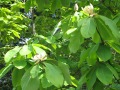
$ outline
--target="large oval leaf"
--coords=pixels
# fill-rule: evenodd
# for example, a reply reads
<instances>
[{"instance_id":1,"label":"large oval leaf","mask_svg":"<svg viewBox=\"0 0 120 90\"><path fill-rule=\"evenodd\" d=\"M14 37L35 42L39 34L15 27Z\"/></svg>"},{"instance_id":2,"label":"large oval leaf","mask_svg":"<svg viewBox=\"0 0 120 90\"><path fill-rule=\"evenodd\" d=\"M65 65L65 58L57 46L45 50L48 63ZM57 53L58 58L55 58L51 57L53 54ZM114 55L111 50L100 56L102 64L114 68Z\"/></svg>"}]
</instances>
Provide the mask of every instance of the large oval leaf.
<instances>
[{"instance_id":1,"label":"large oval leaf","mask_svg":"<svg viewBox=\"0 0 120 90\"><path fill-rule=\"evenodd\" d=\"M100 45L97 51L97 55L100 61L106 61L110 59L112 55L112 53L110 49L110 47L104 45Z\"/></svg>"},{"instance_id":2,"label":"large oval leaf","mask_svg":"<svg viewBox=\"0 0 120 90\"><path fill-rule=\"evenodd\" d=\"M4 59L6 63L10 62L11 59L18 53L21 48L21 47L16 46L14 49L8 51L5 55Z\"/></svg>"},{"instance_id":3,"label":"large oval leaf","mask_svg":"<svg viewBox=\"0 0 120 90\"><path fill-rule=\"evenodd\" d=\"M93 36L96 30L96 26L93 18L89 18L86 20L87 21L83 23L81 27L81 33L83 37L88 38Z\"/></svg>"},{"instance_id":4,"label":"large oval leaf","mask_svg":"<svg viewBox=\"0 0 120 90\"><path fill-rule=\"evenodd\" d=\"M40 82L39 78L38 77L34 78L32 78L30 72L31 68L27 70L23 76L21 80L21 84L22 90L38 90Z\"/></svg>"},{"instance_id":5,"label":"large oval leaf","mask_svg":"<svg viewBox=\"0 0 120 90\"><path fill-rule=\"evenodd\" d=\"M106 66L107 65L101 64L97 67L96 74L97 78L104 84L107 85L112 83L113 74L112 73Z\"/></svg>"},{"instance_id":6,"label":"large oval leaf","mask_svg":"<svg viewBox=\"0 0 120 90\"><path fill-rule=\"evenodd\" d=\"M61 87L63 85L63 81L64 81L63 75L60 69L55 65L50 64L48 63L44 63L46 67L45 68L45 73L46 77L51 83L57 87Z\"/></svg>"}]
</instances>

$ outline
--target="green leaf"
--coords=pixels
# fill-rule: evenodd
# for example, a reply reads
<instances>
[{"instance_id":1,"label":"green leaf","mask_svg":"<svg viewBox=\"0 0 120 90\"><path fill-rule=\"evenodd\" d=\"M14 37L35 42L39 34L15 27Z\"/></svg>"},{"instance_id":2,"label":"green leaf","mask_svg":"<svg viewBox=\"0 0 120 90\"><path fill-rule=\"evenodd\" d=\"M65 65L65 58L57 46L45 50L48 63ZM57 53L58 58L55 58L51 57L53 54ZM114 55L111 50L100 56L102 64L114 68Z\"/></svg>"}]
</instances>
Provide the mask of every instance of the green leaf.
<instances>
[{"instance_id":1,"label":"green leaf","mask_svg":"<svg viewBox=\"0 0 120 90\"><path fill-rule=\"evenodd\" d=\"M70 0L61 0L62 5L67 7L68 6L70 5Z\"/></svg>"},{"instance_id":2,"label":"green leaf","mask_svg":"<svg viewBox=\"0 0 120 90\"><path fill-rule=\"evenodd\" d=\"M60 69L55 65L50 64L48 63L44 63L45 65L45 73L46 77L51 83L57 87L61 87L63 84L64 78L62 73Z\"/></svg>"},{"instance_id":3,"label":"green leaf","mask_svg":"<svg viewBox=\"0 0 120 90\"><path fill-rule=\"evenodd\" d=\"M110 70L116 78L117 79L119 79L119 76L117 72L114 67L113 68L110 64L106 63L106 65Z\"/></svg>"},{"instance_id":4,"label":"green leaf","mask_svg":"<svg viewBox=\"0 0 120 90\"><path fill-rule=\"evenodd\" d=\"M51 9L53 12L58 9L61 8L62 4L61 6L61 0L53 0L51 7Z\"/></svg>"},{"instance_id":5,"label":"green leaf","mask_svg":"<svg viewBox=\"0 0 120 90\"><path fill-rule=\"evenodd\" d=\"M53 85L47 80L47 79L44 75L41 79L42 86L43 88L47 88Z\"/></svg>"},{"instance_id":6,"label":"green leaf","mask_svg":"<svg viewBox=\"0 0 120 90\"><path fill-rule=\"evenodd\" d=\"M60 62L58 62L58 66L61 70L63 74L64 78L67 82L68 84L72 84L70 76L70 73L68 65L64 63Z\"/></svg>"},{"instance_id":7,"label":"green leaf","mask_svg":"<svg viewBox=\"0 0 120 90\"><path fill-rule=\"evenodd\" d=\"M38 76L40 69L39 70L39 65L38 64L34 66L33 66L30 72L32 78L34 78Z\"/></svg>"},{"instance_id":8,"label":"green leaf","mask_svg":"<svg viewBox=\"0 0 120 90\"><path fill-rule=\"evenodd\" d=\"M112 42L108 42L108 43L110 46L111 47L117 52L120 54L120 45L116 43Z\"/></svg>"},{"instance_id":9,"label":"green leaf","mask_svg":"<svg viewBox=\"0 0 120 90\"><path fill-rule=\"evenodd\" d=\"M113 35L117 38L120 38L120 35L119 30L116 24L110 19L104 16L100 16L100 17L105 23L105 24L109 26L110 30L111 30Z\"/></svg>"},{"instance_id":10,"label":"green leaf","mask_svg":"<svg viewBox=\"0 0 120 90\"><path fill-rule=\"evenodd\" d=\"M43 56L47 55L45 51L39 47L34 45L32 45L34 49L37 54L42 54Z\"/></svg>"},{"instance_id":11,"label":"green leaf","mask_svg":"<svg viewBox=\"0 0 120 90\"><path fill-rule=\"evenodd\" d=\"M21 48L21 47L16 46L14 49L10 50L6 53L4 58L6 63L10 62L11 59L18 53Z\"/></svg>"},{"instance_id":12,"label":"green leaf","mask_svg":"<svg viewBox=\"0 0 120 90\"><path fill-rule=\"evenodd\" d=\"M97 31L96 31L93 36L92 39L92 41L96 43L100 43L101 41L101 39Z\"/></svg>"},{"instance_id":13,"label":"green leaf","mask_svg":"<svg viewBox=\"0 0 120 90\"><path fill-rule=\"evenodd\" d=\"M80 58L78 66L80 67L85 60L88 56L90 49L88 49L83 51L82 51L80 55Z\"/></svg>"},{"instance_id":14,"label":"green leaf","mask_svg":"<svg viewBox=\"0 0 120 90\"><path fill-rule=\"evenodd\" d=\"M21 56L22 54L22 56L30 54L32 51L32 46L30 45L24 45L20 51L21 52L19 52Z\"/></svg>"},{"instance_id":15,"label":"green leaf","mask_svg":"<svg viewBox=\"0 0 120 90\"><path fill-rule=\"evenodd\" d=\"M78 49L79 49L81 44L84 42L84 38L82 36L79 31L75 31L77 32L74 32L72 37L70 39L69 48L71 53L76 53Z\"/></svg>"},{"instance_id":16,"label":"green leaf","mask_svg":"<svg viewBox=\"0 0 120 90\"><path fill-rule=\"evenodd\" d=\"M93 36L96 30L96 26L93 18L89 18L86 20L87 21L83 23L81 29L81 33L83 37L88 38Z\"/></svg>"},{"instance_id":17,"label":"green leaf","mask_svg":"<svg viewBox=\"0 0 120 90\"><path fill-rule=\"evenodd\" d=\"M7 73L12 69L13 65L11 64L8 65L0 70L0 79Z\"/></svg>"},{"instance_id":18,"label":"green leaf","mask_svg":"<svg viewBox=\"0 0 120 90\"><path fill-rule=\"evenodd\" d=\"M76 28L72 28L68 30L67 30L66 34L68 35L72 33L76 30L78 29Z\"/></svg>"},{"instance_id":19,"label":"green leaf","mask_svg":"<svg viewBox=\"0 0 120 90\"><path fill-rule=\"evenodd\" d=\"M96 52L99 46L99 44L95 44L97 45L94 45L91 47L90 48L87 60L87 63L91 66L95 64L97 60L97 57Z\"/></svg>"},{"instance_id":20,"label":"green leaf","mask_svg":"<svg viewBox=\"0 0 120 90\"><path fill-rule=\"evenodd\" d=\"M21 85L21 83L20 85L21 79L25 71L22 69L20 70L16 68L15 67L12 73L12 83L13 87L17 87Z\"/></svg>"},{"instance_id":21,"label":"green leaf","mask_svg":"<svg viewBox=\"0 0 120 90\"><path fill-rule=\"evenodd\" d=\"M29 12L29 10L31 6L31 0L27 0L25 4L25 11L28 12Z\"/></svg>"},{"instance_id":22,"label":"green leaf","mask_svg":"<svg viewBox=\"0 0 120 90\"><path fill-rule=\"evenodd\" d=\"M99 34L101 38L101 39L106 40L114 40L115 38L112 33L104 23L103 21L102 21L98 18L95 19L97 26L97 31Z\"/></svg>"},{"instance_id":23,"label":"green leaf","mask_svg":"<svg viewBox=\"0 0 120 90\"><path fill-rule=\"evenodd\" d=\"M97 51L97 55L100 61L105 61L109 60L112 56L112 51L111 53L110 47L104 45L100 45Z\"/></svg>"},{"instance_id":24,"label":"green leaf","mask_svg":"<svg viewBox=\"0 0 120 90\"><path fill-rule=\"evenodd\" d=\"M95 69L92 69L88 74L87 76L86 76L88 80L87 81L87 86L88 90L91 90L96 81L96 73Z\"/></svg>"},{"instance_id":25,"label":"green leaf","mask_svg":"<svg viewBox=\"0 0 120 90\"><path fill-rule=\"evenodd\" d=\"M104 90L104 86L101 82L97 80L95 84L94 85L93 90Z\"/></svg>"},{"instance_id":26,"label":"green leaf","mask_svg":"<svg viewBox=\"0 0 120 90\"><path fill-rule=\"evenodd\" d=\"M96 74L97 78L104 84L107 85L112 83L113 74L112 73L109 69L110 68L105 67L107 66L103 64L99 64L98 68L97 66Z\"/></svg>"},{"instance_id":27,"label":"green leaf","mask_svg":"<svg viewBox=\"0 0 120 90\"><path fill-rule=\"evenodd\" d=\"M37 6L38 4L38 9L40 10L44 9L45 5L45 0L36 0Z\"/></svg>"},{"instance_id":28,"label":"green leaf","mask_svg":"<svg viewBox=\"0 0 120 90\"><path fill-rule=\"evenodd\" d=\"M26 60L21 60L23 59L19 60L15 60L13 63L14 66L19 69L23 69L27 64Z\"/></svg>"},{"instance_id":29,"label":"green leaf","mask_svg":"<svg viewBox=\"0 0 120 90\"><path fill-rule=\"evenodd\" d=\"M90 70L89 70L84 74L82 75L78 82L78 85L76 90L80 90L84 82L85 83L87 80L86 75L88 74Z\"/></svg>"},{"instance_id":30,"label":"green leaf","mask_svg":"<svg viewBox=\"0 0 120 90\"><path fill-rule=\"evenodd\" d=\"M27 70L24 74L21 80L21 84L22 90L38 90L40 82L39 78L38 77L34 78L32 78L30 72L31 68Z\"/></svg>"}]
</instances>

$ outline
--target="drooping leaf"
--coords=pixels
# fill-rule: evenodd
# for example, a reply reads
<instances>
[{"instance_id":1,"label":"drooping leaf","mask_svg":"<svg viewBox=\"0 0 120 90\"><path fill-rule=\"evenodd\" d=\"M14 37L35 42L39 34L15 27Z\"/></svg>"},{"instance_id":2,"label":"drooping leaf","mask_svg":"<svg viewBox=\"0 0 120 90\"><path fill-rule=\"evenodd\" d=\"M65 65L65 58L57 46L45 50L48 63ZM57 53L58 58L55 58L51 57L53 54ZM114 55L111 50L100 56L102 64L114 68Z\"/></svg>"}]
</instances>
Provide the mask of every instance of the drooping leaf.
<instances>
[{"instance_id":1,"label":"drooping leaf","mask_svg":"<svg viewBox=\"0 0 120 90\"><path fill-rule=\"evenodd\" d=\"M8 51L5 55L4 59L6 63L10 62L11 59L18 53L21 48L21 47L16 46L14 49Z\"/></svg>"},{"instance_id":2,"label":"drooping leaf","mask_svg":"<svg viewBox=\"0 0 120 90\"><path fill-rule=\"evenodd\" d=\"M88 56L90 49L88 49L83 51L82 50L80 57L79 64L77 65L81 66L82 64Z\"/></svg>"},{"instance_id":3,"label":"drooping leaf","mask_svg":"<svg viewBox=\"0 0 120 90\"><path fill-rule=\"evenodd\" d=\"M95 69L92 69L88 74L86 77L87 77L87 86L88 90L91 90L96 81L96 73Z\"/></svg>"},{"instance_id":4,"label":"drooping leaf","mask_svg":"<svg viewBox=\"0 0 120 90\"><path fill-rule=\"evenodd\" d=\"M24 45L20 51L21 52L19 52L21 56L22 54L22 56L30 54L32 51L32 46L30 45Z\"/></svg>"},{"instance_id":5,"label":"drooping leaf","mask_svg":"<svg viewBox=\"0 0 120 90\"><path fill-rule=\"evenodd\" d=\"M85 83L87 79L86 76L89 72L89 70L83 75L82 75L78 82L78 85L76 90L80 90L83 84L84 83Z\"/></svg>"},{"instance_id":6,"label":"drooping leaf","mask_svg":"<svg viewBox=\"0 0 120 90\"><path fill-rule=\"evenodd\" d=\"M61 87L63 84L64 78L62 73L60 69L55 65L53 65L48 63L44 63L45 65L45 73L47 80L48 80L54 85L57 87Z\"/></svg>"},{"instance_id":7,"label":"drooping leaf","mask_svg":"<svg viewBox=\"0 0 120 90\"><path fill-rule=\"evenodd\" d=\"M81 32L82 36L86 38L93 37L93 36L96 31L96 26L93 18L89 18L86 20L87 21L83 23L81 27Z\"/></svg>"},{"instance_id":8,"label":"drooping leaf","mask_svg":"<svg viewBox=\"0 0 120 90\"><path fill-rule=\"evenodd\" d=\"M15 67L12 73L12 85L15 87L17 87L21 85L21 83L20 85L21 79L25 71L22 69L20 70L16 68Z\"/></svg>"},{"instance_id":9,"label":"drooping leaf","mask_svg":"<svg viewBox=\"0 0 120 90\"><path fill-rule=\"evenodd\" d=\"M106 41L110 40L114 40L115 38L112 33L104 23L103 21L102 21L98 18L95 19L95 20L97 24L97 32L98 32L101 39L104 40L108 40Z\"/></svg>"},{"instance_id":10,"label":"drooping leaf","mask_svg":"<svg viewBox=\"0 0 120 90\"><path fill-rule=\"evenodd\" d=\"M116 24L110 19L104 16L100 16L100 18L104 21L107 26L108 24L108 26L110 29L112 33L116 38L120 38L120 35L119 30Z\"/></svg>"},{"instance_id":11,"label":"drooping leaf","mask_svg":"<svg viewBox=\"0 0 120 90\"><path fill-rule=\"evenodd\" d=\"M110 70L112 72L116 79L119 79L119 76L117 72L114 67L113 68L110 64L106 63L106 65Z\"/></svg>"},{"instance_id":12,"label":"drooping leaf","mask_svg":"<svg viewBox=\"0 0 120 90\"><path fill-rule=\"evenodd\" d=\"M70 76L70 73L68 65L61 62L60 63L59 61L58 66L61 70L63 74L64 78L67 82L68 84L72 84Z\"/></svg>"},{"instance_id":13,"label":"drooping leaf","mask_svg":"<svg viewBox=\"0 0 120 90\"><path fill-rule=\"evenodd\" d=\"M112 55L112 53L110 49L110 47L104 45L100 45L97 51L97 55L100 61L106 61L110 59Z\"/></svg>"},{"instance_id":14,"label":"drooping leaf","mask_svg":"<svg viewBox=\"0 0 120 90\"><path fill-rule=\"evenodd\" d=\"M99 64L98 68L97 66L96 74L97 78L104 84L107 85L112 83L113 74L112 73L109 69L108 67L107 69L107 66L103 64Z\"/></svg>"},{"instance_id":15,"label":"drooping leaf","mask_svg":"<svg viewBox=\"0 0 120 90\"><path fill-rule=\"evenodd\" d=\"M97 60L97 57L96 52L99 46L99 44L95 44L97 45L94 45L91 47L90 48L87 60L87 63L91 66L95 64Z\"/></svg>"},{"instance_id":16,"label":"drooping leaf","mask_svg":"<svg viewBox=\"0 0 120 90\"><path fill-rule=\"evenodd\" d=\"M13 65L11 64L8 65L0 70L0 78L1 78L12 69Z\"/></svg>"},{"instance_id":17,"label":"drooping leaf","mask_svg":"<svg viewBox=\"0 0 120 90\"><path fill-rule=\"evenodd\" d=\"M30 72L31 68L27 70L24 74L21 80L21 84L22 90L38 90L39 86L39 84L40 82L38 77L34 78L32 78Z\"/></svg>"}]
</instances>

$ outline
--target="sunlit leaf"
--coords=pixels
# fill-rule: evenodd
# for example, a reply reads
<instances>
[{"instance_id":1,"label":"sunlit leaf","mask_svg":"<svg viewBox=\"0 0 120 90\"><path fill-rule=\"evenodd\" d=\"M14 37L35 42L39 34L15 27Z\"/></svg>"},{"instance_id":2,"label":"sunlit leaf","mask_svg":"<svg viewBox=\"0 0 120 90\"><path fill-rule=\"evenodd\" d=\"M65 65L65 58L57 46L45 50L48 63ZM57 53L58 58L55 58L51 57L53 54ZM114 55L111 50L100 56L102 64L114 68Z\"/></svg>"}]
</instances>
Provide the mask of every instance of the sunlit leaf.
<instances>
[{"instance_id":1,"label":"sunlit leaf","mask_svg":"<svg viewBox=\"0 0 120 90\"><path fill-rule=\"evenodd\" d=\"M6 63L10 62L11 59L20 51L21 47L16 46L14 49L10 50L6 53L4 58Z\"/></svg>"}]
</instances>

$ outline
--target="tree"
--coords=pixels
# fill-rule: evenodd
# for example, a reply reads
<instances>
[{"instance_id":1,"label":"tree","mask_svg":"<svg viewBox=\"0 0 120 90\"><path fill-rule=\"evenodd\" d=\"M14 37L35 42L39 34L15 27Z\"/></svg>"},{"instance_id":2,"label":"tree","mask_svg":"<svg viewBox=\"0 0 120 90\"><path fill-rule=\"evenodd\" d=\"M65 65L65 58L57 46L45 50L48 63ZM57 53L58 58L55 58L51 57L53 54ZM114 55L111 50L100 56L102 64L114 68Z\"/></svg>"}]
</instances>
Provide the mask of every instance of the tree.
<instances>
[{"instance_id":1,"label":"tree","mask_svg":"<svg viewBox=\"0 0 120 90\"><path fill-rule=\"evenodd\" d=\"M1 20L2 24L0 33L5 36L0 37L2 44L5 44L0 48L6 47L10 47L5 49L5 55L2 54L1 57L5 62L5 67L0 70L0 78L1 78L12 69L12 79L13 89L18 90L55 90L59 89L66 90L81 90L84 86L89 90L119 90L120 85L119 82L119 78L120 74L119 71L120 65L119 67L120 46L119 42L120 37L119 32L119 23L120 19L119 8L119 0L111 0L107 1L103 0L86 0L88 1L80 0L20 0L16 0L8 1L10 0L0 1L4 7L0 8L2 13L1 15ZM19 39L25 39L28 38L30 39L21 45Z\"/></svg>"}]
</instances>

